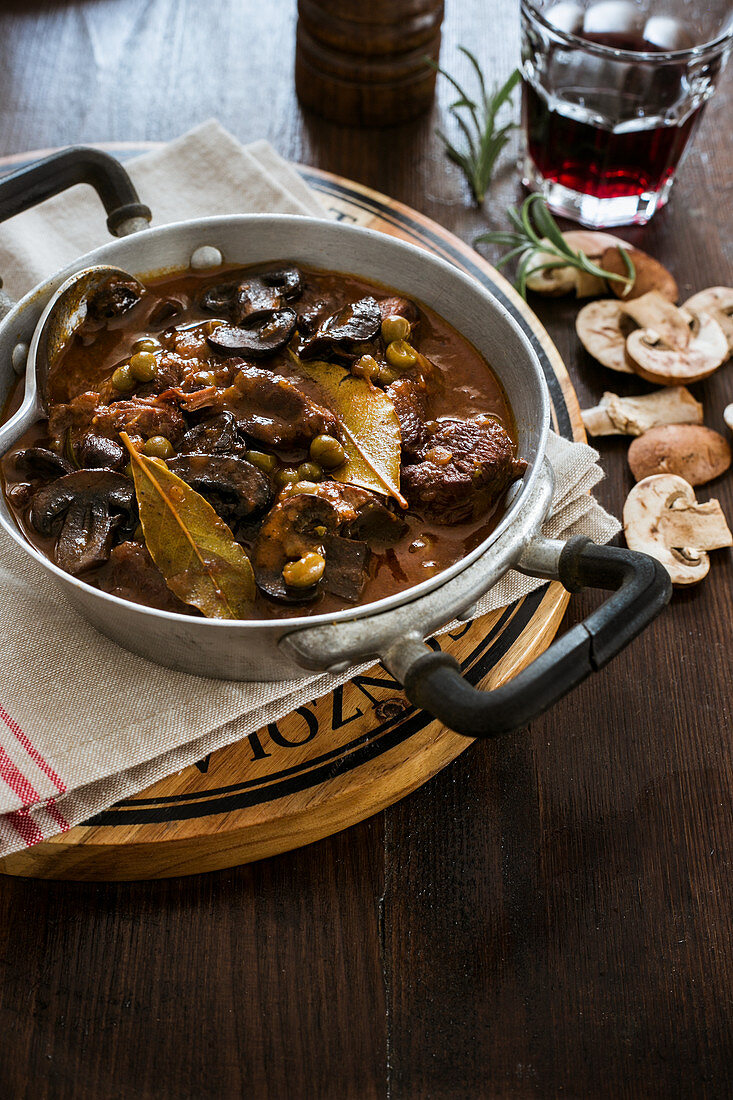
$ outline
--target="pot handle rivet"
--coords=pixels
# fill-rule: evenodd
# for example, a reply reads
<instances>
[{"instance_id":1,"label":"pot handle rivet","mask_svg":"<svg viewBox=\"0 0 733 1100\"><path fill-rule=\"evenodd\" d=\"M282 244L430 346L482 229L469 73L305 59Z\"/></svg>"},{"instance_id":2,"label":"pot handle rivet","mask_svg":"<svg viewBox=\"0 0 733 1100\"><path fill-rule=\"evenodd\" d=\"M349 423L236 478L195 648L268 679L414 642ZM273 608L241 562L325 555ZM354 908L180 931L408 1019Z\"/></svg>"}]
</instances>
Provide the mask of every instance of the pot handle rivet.
<instances>
[{"instance_id":1,"label":"pot handle rivet","mask_svg":"<svg viewBox=\"0 0 733 1100\"><path fill-rule=\"evenodd\" d=\"M29 348L28 344L22 342L15 345L13 349L11 359L13 368L18 375L21 375L25 369L29 352Z\"/></svg>"},{"instance_id":2,"label":"pot handle rivet","mask_svg":"<svg viewBox=\"0 0 733 1100\"><path fill-rule=\"evenodd\" d=\"M219 266L223 263L223 256L219 249L212 246L204 245L195 249L190 258L190 267L194 270L205 270L215 268Z\"/></svg>"}]
</instances>

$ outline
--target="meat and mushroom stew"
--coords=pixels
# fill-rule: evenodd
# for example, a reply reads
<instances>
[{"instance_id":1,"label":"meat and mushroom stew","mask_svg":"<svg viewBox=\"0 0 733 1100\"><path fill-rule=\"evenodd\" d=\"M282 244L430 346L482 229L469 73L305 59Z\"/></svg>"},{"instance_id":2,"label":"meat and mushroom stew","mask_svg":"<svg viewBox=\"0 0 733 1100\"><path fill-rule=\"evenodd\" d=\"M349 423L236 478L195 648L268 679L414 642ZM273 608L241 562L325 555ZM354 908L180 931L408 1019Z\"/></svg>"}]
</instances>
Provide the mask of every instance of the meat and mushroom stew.
<instances>
[{"instance_id":1,"label":"meat and mushroom stew","mask_svg":"<svg viewBox=\"0 0 733 1100\"><path fill-rule=\"evenodd\" d=\"M21 528L32 542L63 569L108 593L159 609L224 618L264 618L336 611L376 600L417 584L450 566L481 542L498 520L507 488L526 468L518 458L512 416L499 382L477 350L431 310L361 278L281 265L152 278L141 298L122 284L108 286L90 301L86 319L51 366L48 420L35 425L1 461L5 493Z\"/></svg>"}]
</instances>

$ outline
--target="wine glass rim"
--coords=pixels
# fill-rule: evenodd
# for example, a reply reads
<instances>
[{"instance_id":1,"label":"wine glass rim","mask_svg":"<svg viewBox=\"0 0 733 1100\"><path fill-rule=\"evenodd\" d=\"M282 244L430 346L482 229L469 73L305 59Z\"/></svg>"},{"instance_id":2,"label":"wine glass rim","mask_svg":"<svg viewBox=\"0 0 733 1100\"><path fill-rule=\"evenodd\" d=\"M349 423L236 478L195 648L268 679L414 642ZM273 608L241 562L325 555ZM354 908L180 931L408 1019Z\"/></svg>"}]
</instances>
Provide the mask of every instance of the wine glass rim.
<instances>
[{"instance_id":1,"label":"wine glass rim","mask_svg":"<svg viewBox=\"0 0 733 1100\"><path fill-rule=\"evenodd\" d=\"M520 0L521 9L526 12L552 34L567 44L597 56L637 62L657 62L676 61L697 58L710 51L720 50L733 40L733 19L729 16L728 22L722 31L715 37L705 42L679 50L659 51L643 51L627 50L592 42L572 32L563 30L550 23L536 5L537 0Z\"/></svg>"}]
</instances>

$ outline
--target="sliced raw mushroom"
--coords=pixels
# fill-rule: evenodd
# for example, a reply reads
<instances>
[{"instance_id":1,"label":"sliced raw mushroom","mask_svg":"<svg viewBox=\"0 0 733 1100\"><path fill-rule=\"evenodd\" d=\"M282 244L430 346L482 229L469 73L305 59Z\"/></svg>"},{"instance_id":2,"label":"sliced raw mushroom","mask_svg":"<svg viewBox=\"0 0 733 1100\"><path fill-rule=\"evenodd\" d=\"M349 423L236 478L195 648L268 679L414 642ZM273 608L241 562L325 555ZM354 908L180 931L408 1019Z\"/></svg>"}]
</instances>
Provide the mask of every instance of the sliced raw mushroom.
<instances>
[{"instance_id":1,"label":"sliced raw mushroom","mask_svg":"<svg viewBox=\"0 0 733 1100\"><path fill-rule=\"evenodd\" d=\"M692 314L685 309L680 309L673 304L658 291L653 290L629 302L624 302L624 311L636 324L639 328L652 331L656 336L656 340L673 349L682 350L688 347L691 337Z\"/></svg>"},{"instance_id":2,"label":"sliced raw mushroom","mask_svg":"<svg viewBox=\"0 0 733 1100\"><path fill-rule=\"evenodd\" d=\"M168 468L207 499L219 516L231 525L239 520L263 510L270 502L272 495L269 480L258 468L241 458L224 455L202 454L179 455L167 461Z\"/></svg>"},{"instance_id":3,"label":"sliced raw mushroom","mask_svg":"<svg viewBox=\"0 0 733 1100\"><path fill-rule=\"evenodd\" d=\"M61 568L74 575L108 560L115 536L119 529L130 526L135 510L135 494L132 480L118 473L104 470L79 470L64 476L38 491L31 500L29 515L30 521L35 530L44 537L58 536L53 558Z\"/></svg>"},{"instance_id":4,"label":"sliced raw mushroom","mask_svg":"<svg viewBox=\"0 0 733 1100\"><path fill-rule=\"evenodd\" d=\"M654 474L669 473L681 476L693 486L705 484L724 473L731 466L731 449L726 439L716 431L699 424L667 424L653 428L632 442L628 452L628 459L630 470L637 481Z\"/></svg>"},{"instance_id":5,"label":"sliced raw mushroom","mask_svg":"<svg viewBox=\"0 0 733 1100\"><path fill-rule=\"evenodd\" d=\"M226 357L241 356L252 358L262 358L274 353L285 346L295 330L297 319L295 311L288 307L270 314L259 325L249 328L230 325L218 326L206 339L208 344L215 352Z\"/></svg>"},{"instance_id":6,"label":"sliced raw mushroom","mask_svg":"<svg viewBox=\"0 0 733 1100\"><path fill-rule=\"evenodd\" d=\"M624 506L623 517L625 537L630 549L647 553L661 562L669 572L673 584L684 586L699 583L709 572L709 559L706 551L733 545L733 539L718 501L711 500L703 504L697 503L693 487L682 478L674 475L662 474L648 477L638 483L631 491Z\"/></svg>"},{"instance_id":7,"label":"sliced raw mushroom","mask_svg":"<svg viewBox=\"0 0 733 1100\"><path fill-rule=\"evenodd\" d=\"M548 297L560 297L574 292L576 288L576 277L577 269L569 265L563 265L558 262L558 257L550 252L538 251L534 255L530 264L527 269L526 285L532 292ZM542 266L556 262L558 266L546 267ZM603 292L604 286L602 282L598 294Z\"/></svg>"},{"instance_id":8,"label":"sliced raw mushroom","mask_svg":"<svg viewBox=\"0 0 733 1100\"><path fill-rule=\"evenodd\" d=\"M682 383L693 383L708 377L724 362L728 355L728 345L722 329L715 319L708 314L689 311L693 319L690 340L686 348L680 349L667 346L654 329L638 329L629 335L626 342L626 352L628 361L635 373L652 382L663 385L674 385Z\"/></svg>"},{"instance_id":9,"label":"sliced raw mushroom","mask_svg":"<svg viewBox=\"0 0 733 1100\"><path fill-rule=\"evenodd\" d=\"M669 301L674 303L678 300L679 294L677 283L669 271L656 259L644 252L624 245L624 248L634 265L634 282L630 285L618 280L608 280L608 286L617 297L627 301L639 298L651 291L656 291ZM616 245L606 250L597 262L605 271L625 277L628 273L628 268L619 249Z\"/></svg>"},{"instance_id":10,"label":"sliced raw mushroom","mask_svg":"<svg viewBox=\"0 0 733 1100\"><path fill-rule=\"evenodd\" d=\"M30 447L17 452L15 456L15 464L19 472L32 480L43 480L47 481L58 478L73 471L72 465L65 459L49 449L38 447Z\"/></svg>"},{"instance_id":11,"label":"sliced raw mushroom","mask_svg":"<svg viewBox=\"0 0 733 1100\"><path fill-rule=\"evenodd\" d=\"M367 296L357 301L346 305L322 321L314 335L306 339L300 351L301 359L313 359L333 351L355 352L361 349L357 346L376 338L380 330L382 315L377 301L372 296Z\"/></svg>"},{"instance_id":12,"label":"sliced raw mushroom","mask_svg":"<svg viewBox=\"0 0 733 1100\"><path fill-rule=\"evenodd\" d=\"M722 328L728 342L729 350L733 353L733 287L717 286L700 291L685 302L683 308L696 312L704 312L712 315Z\"/></svg>"},{"instance_id":13,"label":"sliced raw mushroom","mask_svg":"<svg viewBox=\"0 0 733 1100\"><path fill-rule=\"evenodd\" d=\"M549 252L537 252L528 270L527 285L531 290L545 296L556 297L574 292L578 298L589 297L602 294L607 290L605 280L569 265L563 265L541 270L537 270L542 264L557 261L557 256ZM572 230L562 234L567 245L576 252L583 252L592 262L598 262L603 252L617 244L625 244L620 239L610 234L585 230Z\"/></svg>"},{"instance_id":14,"label":"sliced raw mushroom","mask_svg":"<svg viewBox=\"0 0 733 1100\"><path fill-rule=\"evenodd\" d=\"M576 319L576 331L581 342L591 356L610 369L623 373L633 373L626 360L626 343L627 327L630 323L620 302L615 299L605 299L589 303L581 309Z\"/></svg>"},{"instance_id":15,"label":"sliced raw mushroom","mask_svg":"<svg viewBox=\"0 0 733 1100\"><path fill-rule=\"evenodd\" d=\"M639 397L622 397L610 392L605 392L598 406L581 412L582 420L588 433L593 436L614 435L640 436L653 428L667 424L702 424L703 407L684 386L675 386L656 391Z\"/></svg>"}]
</instances>

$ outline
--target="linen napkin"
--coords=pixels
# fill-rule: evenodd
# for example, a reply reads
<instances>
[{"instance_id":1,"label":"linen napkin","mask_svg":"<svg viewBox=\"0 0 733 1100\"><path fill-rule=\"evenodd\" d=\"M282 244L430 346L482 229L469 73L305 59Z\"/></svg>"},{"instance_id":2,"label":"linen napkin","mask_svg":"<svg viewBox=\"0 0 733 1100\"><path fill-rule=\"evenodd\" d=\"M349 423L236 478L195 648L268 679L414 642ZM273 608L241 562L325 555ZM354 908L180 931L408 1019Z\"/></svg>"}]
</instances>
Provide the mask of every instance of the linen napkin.
<instances>
[{"instance_id":1,"label":"linen napkin","mask_svg":"<svg viewBox=\"0 0 733 1100\"><path fill-rule=\"evenodd\" d=\"M333 690L373 661L342 675L304 675L301 680L272 683L239 683L204 679L162 668L123 650L100 635L72 609L44 572L0 531L0 856L45 840L130 795ZM143 201L151 205L158 223L211 214L264 211L327 216L324 208L298 175L265 141L243 147L215 122L209 122L161 149L147 153L127 165ZM0 272L11 295L17 297L57 269L107 239L99 201L87 188L77 187L0 227ZM602 477L597 453L584 444L574 444L552 434L548 454L557 478L552 513L543 530L549 537L566 538L579 532L603 543L619 530L619 524L596 503L589 492ZM479 602L477 615L507 605L543 583L511 572Z\"/></svg>"}]
</instances>

